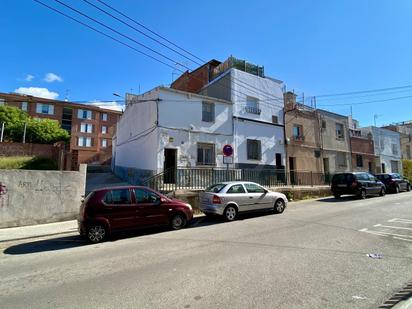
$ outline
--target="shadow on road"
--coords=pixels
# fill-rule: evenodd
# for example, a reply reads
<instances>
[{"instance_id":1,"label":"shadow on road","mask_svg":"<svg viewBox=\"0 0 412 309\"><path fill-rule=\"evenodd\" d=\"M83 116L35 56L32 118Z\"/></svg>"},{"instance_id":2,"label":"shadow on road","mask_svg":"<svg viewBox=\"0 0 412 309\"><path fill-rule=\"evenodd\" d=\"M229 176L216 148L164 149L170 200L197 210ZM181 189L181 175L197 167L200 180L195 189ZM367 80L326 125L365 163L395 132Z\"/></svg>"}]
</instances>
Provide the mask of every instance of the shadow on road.
<instances>
[{"instance_id":1,"label":"shadow on road","mask_svg":"<svg viewBox=\"0 0 412 309\"><path fill-rule=\"evenodd\" d=\"M75 235L76 236L68 236L55 238L44 240L40 240L14 245L5 249L3 254L16 255L27 254L40 252L61 250L70 248L83 246L88 244L88 242L79 236Z\"/></svg>"},{"instance_id":2,"label":"shadow on road","mask_svg":"<svg viewBox=\"0 0 412 309\"><path fill-rule=\"evenodd\" d=\"M16 244L6 248L3 252L4 254L13 255L19 255L43 252L63 250L77 247L94 245L78 235L71 235L73 236L68 236L45 239ZM170 231L169 227L152 227L154 228L149 228L130 231L118 232L112 235L108 241L110 242L137 237L156 234ZM188 229L203 227L211 225L221 224L225 222L220 216L204 217L194 218ZM258 212L254 213L240 214L237 220L245 220L267 215L267 212Z\"/></svg>"}]
</instances>

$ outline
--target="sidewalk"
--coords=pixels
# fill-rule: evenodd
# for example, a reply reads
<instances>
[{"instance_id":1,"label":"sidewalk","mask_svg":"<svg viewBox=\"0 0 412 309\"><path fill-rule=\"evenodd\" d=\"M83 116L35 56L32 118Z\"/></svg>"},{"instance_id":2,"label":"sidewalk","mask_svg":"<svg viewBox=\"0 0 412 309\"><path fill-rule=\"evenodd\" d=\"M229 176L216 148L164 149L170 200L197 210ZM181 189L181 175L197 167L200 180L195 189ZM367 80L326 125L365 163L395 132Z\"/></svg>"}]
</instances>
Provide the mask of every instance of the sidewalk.
<instances>
[{"instance_id":1,"label":"sidewalk","mask_svg":"<svg viewBox=\"0 0 412 309\"><path fill-rule=\"evenodd\" d=\"M77 220L70 220L72 221L67 221L37 225L7 228L0 229L0 243L5 242L26 239L48 236L56 235L73 233L77 233Z\"/></svg>"}]
</instances>

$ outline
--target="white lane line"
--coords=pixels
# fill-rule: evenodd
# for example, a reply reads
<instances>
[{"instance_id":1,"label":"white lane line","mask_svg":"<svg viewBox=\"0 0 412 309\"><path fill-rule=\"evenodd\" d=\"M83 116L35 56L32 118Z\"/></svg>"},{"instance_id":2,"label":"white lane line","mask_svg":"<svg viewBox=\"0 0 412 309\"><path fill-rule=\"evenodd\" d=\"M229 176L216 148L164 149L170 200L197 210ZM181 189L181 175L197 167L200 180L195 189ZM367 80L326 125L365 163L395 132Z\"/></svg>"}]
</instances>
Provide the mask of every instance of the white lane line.
<instances>
[{"instance_id":1,"label":"white lane line","mask_svg":"<svg viewBox=\"0 0 412 309\"><path fill-rule=\"evenodd\" d=\"M366 228L363 228L363 229L358 230L361 232L365 232L369 229Z\"/></svg>"},{"instance_id":2,"label":"white lane line","mask_svg":"<svg viewBox=\"0 0 412 309\"><path fill-rule=\"evenodd\" d=\"M396 236L401 237L412 238L412 236L400 234L389 233L387 232L376 231L376 233L374 230L374 233L385 234L385 235ZM370 232L372 231L368 231L366 232Z\"/></svg>"},{"instance_id":3,"label":"white lane line","mask_svg":"<svg viewBox=\"0 0 412 309\"><path fill-rule=\"evenodd\" d=\"M394 219L388 220L388 222L395 223L399 223L412 224L412 220L406 219L401 219L398 218Z\"/></svg>"},{"instance_id":4,"label":"white lane line","mask_svg":"<svg viewBox=\"0 0 412 309\"><path fill-rule=\"evenodd\" d=\"M393 238L406 241L412 242L412 240L411 239L407 239L399 237L395 237L395 235Z\"/></svg>"},{"instance_id":5,"label":"white lane line","mask_svg":"<svg viewBox=\"0 0 412 309\"><path fill-rule=\"evenodd\" d=\"M397 229L408 230L412 230L412 228L406 227L390 226L380 224L377 224L373 226L376 227L381 227L388 228Z\"/></svg>"}]
</instances>

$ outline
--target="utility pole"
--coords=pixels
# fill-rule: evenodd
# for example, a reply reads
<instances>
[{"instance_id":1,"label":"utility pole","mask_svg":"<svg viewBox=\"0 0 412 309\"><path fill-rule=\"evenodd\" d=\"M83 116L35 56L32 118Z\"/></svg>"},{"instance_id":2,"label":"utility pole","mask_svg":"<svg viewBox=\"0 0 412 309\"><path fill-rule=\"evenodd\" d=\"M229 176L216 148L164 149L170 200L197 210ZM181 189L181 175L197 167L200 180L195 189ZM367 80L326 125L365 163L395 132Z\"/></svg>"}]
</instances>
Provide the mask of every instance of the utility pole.
<instances>
[{"instance_id":1,"label":"utility pole","mask_svg":"<svg viewBox=\"0 0 412 309\"><path fill-rule=\"evenodd\" d=\"M27 122L26 120L24 127L23 139L23 143L25 143L26 137L27 123Z\"/></svg>"},{"instance_id":2,"label":"utility pole","mask_svg":"<svg viewBox=\"0 0 412 309\"><path fill-rule=\"evenodd\" d=\"M0 142L3 142L4 132L5 123L3 121L2 123L2 128L0 138Z\"/></svg>"}]
</instances>

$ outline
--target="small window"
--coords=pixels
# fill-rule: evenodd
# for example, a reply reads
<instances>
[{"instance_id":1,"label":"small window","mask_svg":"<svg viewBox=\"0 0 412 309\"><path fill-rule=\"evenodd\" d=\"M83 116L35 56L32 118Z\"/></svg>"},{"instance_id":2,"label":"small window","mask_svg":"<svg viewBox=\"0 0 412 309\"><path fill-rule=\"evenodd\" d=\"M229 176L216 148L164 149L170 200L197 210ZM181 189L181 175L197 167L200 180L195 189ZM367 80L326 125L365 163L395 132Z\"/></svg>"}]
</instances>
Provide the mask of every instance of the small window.
<instances>
[{"instance_id":1,"label":"small window","mask_svg":"<svg viewBox=\"0 0 412 309\"><path fill-rule=\"evenodd\" d=\"M296 140L303 140L303 127L300 125L293 125L293 138Z\"/></svg>"},{"instance_id":2,"label":"small window","mask_svg":"<svg viewBox=\"0 0 412 309\"><path fill-rule=\"evenodd\" d=\"M54 113L54 107L53 105L37 103L36 106L36 113L43 114L53 115Z\"/></svg>"},{"instance_id":3,"label":"small window","mask_svg":"<svg viewBox=\"0 0 412 309\"><path fill-rule=\"evenodd\" d=\"M245 111L248 113L260 115L261 111L259 108L259 100L256 98L247 96L246 98L246 102Z\"/></svg>"},{"instance_id":4,"label":"small window","mask_svg":"<svg viewBox=\"0 0 412 309\"><path fill-rule=\"evenodd\" d=\"M207 122L214 122L215 120L215 105L214 103L206 102L202 102L202 121Z\"/></svg>"},{"instance_id":5,"label":"small window","mask_svg":"<svg viewBox=\"0 0 412 309\"><path fill-rule=\"evenodd\" d=\"M277 124L279 123L278 118L278 116L272 115L272 123Z\"/></svg>"},{"instance_id":6,"label":"small window","mask_svg":"<svg viewBox=\"0 0 412 309\"><path fill-rule=\"evenodd\" d=\"M83 147L91 147L92 145L92 139L89 137L79 137L78 140L78 146Z\"/></svg>"},{"instance_id":7,"label":"small window","mask_svg":"<svg viewBox=\"0 0 412 309\"><path fill-rule=\"evenodd\" d=\"M117 190L112 190L107 192L105 196L104 200L106 204L115 205L126 205L131 204L130 192L129 189L115 189Z\"/></svg>"},{"instance_id":8,"label":"small window","mask_svg":"<svg viewBox=\"0 0 412 309\"><path fill-rule=\"evenodd\" d=\"M326 121L324 120L322 120L322 129L326 129Z\"/></svg>"},{"instance_id":9,"label":"small window","mask_svg":"<svg viewBox=\"0 0 412 309\"><path fill-rule=\"evenodd\" d=\"M245 185L246 189L248 192L249 193L263 193L265 192L264 188L261 187L255 184L250 183L246 183Z\"/></svg>"},{"instance_id":10,"label":"small window","mask_svg":"<svg viewBox=\"0 0 412 309\"><path fill-rule=\"evenodd\" d=\"M101 133L103 134L107 134L107 126L102 126L101 129Z\"/></svg>"},{"instance_id":11,"label":"small window","mask_svg":"<svg viewBox=\"0 0 412 309\"><path fill-rule=\"evenodd\" d=\"M5 104L5 99L0 99L0 106L4 106Z\"/></svg>"},{"instance_id":12,"label":"small window","mask_svg":"<svg viewBox=\"0 0 412 309\"><path fill-rule=\"evenodd\" d=\"M79 109L78 112L78 118L81 119L92 119L92 112L87 110L83 110Z\"/></svg>"},{"instance_id":13,"label":"small window","mask_svg":"<svg viewBox=\"0 0 412 309\"><path fill-rule=\"evenodd\" d=\"M197 145L197 164L200 165L215 165L215 145L213 144L199 143Z\"/></svg>"},{"instance_id":14,"label":"small window","mask_svg":"<svg viewBox=\"0 0 412 309\"><path fill-rule=\"evenodd\" d=\"M238 185L234 185L230 188L228 190L226 193L232 194L236 194L245 193L245 190L242 184L236 184Z\"/></svg>"},{"instance_id":15,"label":"small window","mask_svg":"<svg viewBox=\"0 0 412 309\"><path fill-rule=\"evenodd\" d=\"M136 200L137 203L155 203L160 200L160 197L154 193L153 192L142 189L134 189Z\"/></svg>"},{"instance_id":16,"label":"small window","mask_svg":"<svg viewBox=\"0 0 412 309\"><path fill-rule=\"evenodd\" d=\"M357 167L363 167L363 156L361 155L356 155L356 161Z\"/></svg>"},{"instance_id":17,"label":"small window","mask_svg":"<svg viewBox=\"0 0 412 309\"><path fill-rule=\"evenodd\" d=\"M106 148L107 146L107 139L102 139L101 144L102 148Z\"/></svg>"},{"instance_id":18,"label":"small window","mask_svg":"<svg viewBox=\"0 0 412 309\"><path fill-rule=\"evenodd\" d=\"M102 121L107 121L108 117L109 116L105 113L103 113L102 116Z\"/></svg>"},{"instance_id":19,"label":"small window","mask_svg":"<svg viewBox=\"0 0 412 309\"><path fill-rule=\"evenodd\" d=\"M338 152L336 156L336 162L338 167L346 167L347 165L346 154L341 152Z\"/></svg>"},{"instance_id":20,"label":"small window","mask_svg":"<svg viewBox=\"0 0 412 309\"><path fill-rule=\"evenodd\" d=\"M261 160L261 141L259 140L255 140L247 139L247 159L250 160Z\"/></svg>"},{"instance_id":21,"label":"small window","mask_svg":"<svg viewBox=\"0 0 412 309\"><path fill-rule=\"evenodd\" d=\"M336 138L339 139L344 139L344 125L340 123L336 123Z\"/></svg>"},{"instance_id":22,"label":"small window","mask_svg":"<svg viewBox=\"0 0 412 309\"><path fill-rule=\"evenodd\" d=\"M396 144L392 144L392 154L394 155L398 155L398 148Z\"/></svg>"},{"instance_id":23,"label":"small window","mask_svg":"<svg viewBox=\"0 0 412 309\"><path fill-rule=\"evenodd\" d=\"M88 123L81 123L80 128L80 132L83 133L92 133L93 131L93 125Z\"/></svg>"},{"instance_id":24,"label":"small window","mask_svg":"<svg viewBox=\"0 0 412 309\"><path fill-rule=\"evenodd\" d=\"M21 108L23 111L27 111L28 109L28 103L26 102L22 102L21 104Z\"/></svg>"}]
</instances>

